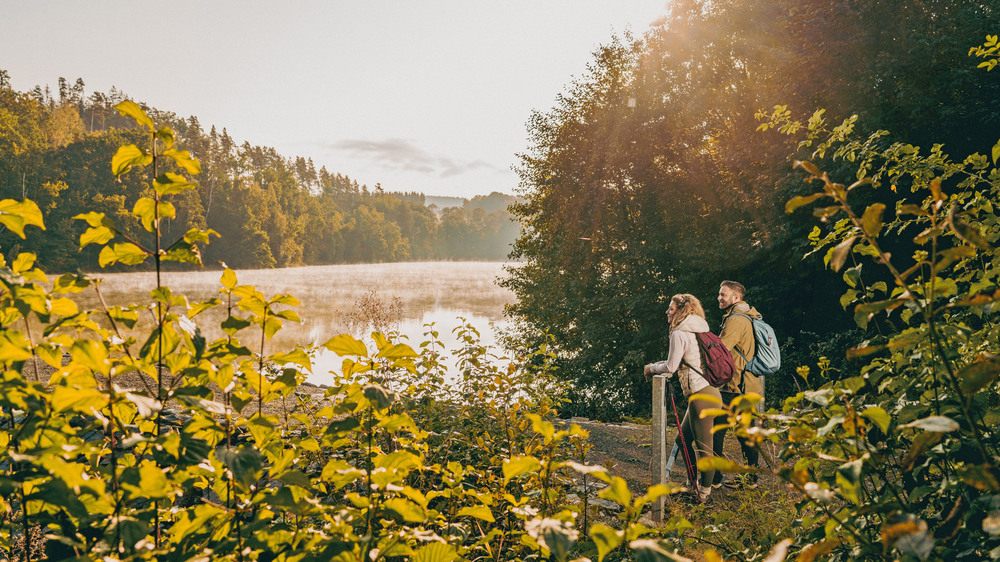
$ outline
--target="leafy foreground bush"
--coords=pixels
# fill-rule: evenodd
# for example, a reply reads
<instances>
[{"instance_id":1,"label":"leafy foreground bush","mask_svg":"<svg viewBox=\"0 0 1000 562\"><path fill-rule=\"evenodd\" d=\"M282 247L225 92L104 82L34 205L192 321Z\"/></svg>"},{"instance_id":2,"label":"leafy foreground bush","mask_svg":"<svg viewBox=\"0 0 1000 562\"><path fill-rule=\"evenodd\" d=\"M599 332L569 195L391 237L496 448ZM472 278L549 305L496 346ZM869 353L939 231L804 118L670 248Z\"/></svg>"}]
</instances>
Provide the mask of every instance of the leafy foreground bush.
<instances>
[{"instance_id":1,"label":"leafy foreground bush","mask_svg":"<svg viewBox=\"0 0 1000 562\"><path fill-rule=\"evenodd\" d=\"M817 200L823 204L813 211L824 225L809 236L816 251L824 251L829 268L842 273L848 288L840 301L845 308L852 305L856 322L872 336L848 352L860 371L833 376L826 361L820 364L822 387L785 400L782 412L770 412L767 430L747 430L747 416L730 420L758 444L770 439L784 442L777 474L804 496L790 549L799 551L797 560L832 559L984 560L1000 558L1000 400L998 393L1000 330L997 320L1000 309L1000 258L996 250L1000 229L995 203L1000 200L1000 142L993 150L992 159L976 154L956 163L936 144L929 153L911 145L887 142L888 133L882 130L864 139L853 138L854 117L830 131L820 111L804 124L793 120L786 109L779 106L762 128L775 127L788 134L804 133L800 148L812 150L810 158L829 158L831 165L856 166L856 182L848 186L835 182L813 162L796 163L808 173L807 184L821 186L787 202L788 213Z\"/></svg>"},{"instance_id":2,"label":"leafy foreground bush","mask_svg":"<svg viewBox=\"0 0 1000 562\"><path fill-rule=\"evenodd\" d=\"M539 558L566 560L580 556L661 558L676 547L644 538L652 532L638 521L645 505L669 492L662 485L634 498L623 480L587 463L587 434L576 426L558 430L551 421L562 390L555 384L544 349L513 359L488 358L473 328L464 328L458 382L449 386L439 359L442 347L433 331L419 352L375 332L374 350L347 334L331 338L324 347L344 357L341 378L318 400L296 390L312 369L310 348L268 355L267 343L286 321L297 321L294 296L268 296L239 283L232 269L223 271L218 299L192 303L160 282L160 266L165 259L200 264L200 248L215 232L193 228L169 246L161 238L161 223L175 216L171 198L195 187L188 178L200 170L189 154L174 147L171 130L157 127L137 105L126 101L117 107L149 131L149 147L125 146L111 162L116 176L142 166L152 170L150 190L119 223L98 212L78 216L89 224L79 243L101 245L100 265L154 263L158 275L148 303L80 311L68 295L85 290L100 291L100 280L68 273L49 282L30 253L0 265L0 363L0 558L307 560L515 560ZM0 222L23 238L26 226L45 227L34 202L0 201ZM593 521L594 482L604 488L596 495L621 506L616 528ZM223 338L208 342L197 324L203 311L224 306ZM147 334L140 331L139 316L150 315L156 320ZM125 379L146 381L146 389L122 388ZM38 364L55 370L46 381Z\"/></svg>"}]
</instances>

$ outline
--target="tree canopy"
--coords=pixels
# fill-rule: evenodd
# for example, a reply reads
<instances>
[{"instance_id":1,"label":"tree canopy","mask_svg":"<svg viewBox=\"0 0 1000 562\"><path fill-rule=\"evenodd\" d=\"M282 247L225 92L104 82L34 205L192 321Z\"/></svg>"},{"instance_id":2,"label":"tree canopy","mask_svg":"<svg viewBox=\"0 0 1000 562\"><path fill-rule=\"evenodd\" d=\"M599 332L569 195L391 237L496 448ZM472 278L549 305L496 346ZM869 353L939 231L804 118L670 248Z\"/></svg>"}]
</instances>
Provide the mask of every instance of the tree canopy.
<instances>
[{"instance_id":1,"label":"tree canopy","mask_svg":"<svg viewBox=\"0 0 1000 562\"><path fill-rule=\"evenodd\" d=\"M750 289L748 298L777 330L791 356L853 328L852 320L835 302L814 298L840 281L818 269L798 268L813 221L799 214L785 216L784 202L807 189L792 169L790 156L800 148L787 136L760 130L763 118L778 112L804 116L822 108L832 121L851 117L858 132L890 129L901 140L918 146L939 143L959 153L988 151L996 140L998 77L976 70L977 61L969 57L970 38L986 36L1000 9L998 2L779 1L769 2L688 0L675 2L664 21L641 38L621 35L596 50L587 73L573 82L549 110L536 112L529 121L530 148L520 157L522 203L513 208L525 228L512 253L525 266L511 269L509 284L520 300L509 311L520 323L515 340L540 343L546 331L555 337L565 377L579 383L573 406L607 418L648 408L648 389L639 376L642 364L664 356L667 331L664 313L671 295L690 291L704 300L711 324L718 327L714 299L720 280L738 279ZM853 162L832 162L830 173L854 174Z\"/></svg>"},{"instance_id":2,"label":"tree canopy","mask_svg":"<svg viewBox=\"0 0 1000 562\"><path fill-rule=\"evenodd\" d=\"M423 193L386 193L379 185L372 189L343 174L332 172L303 157L285 157L272 148L237 142L225 131L212 126L206 131L196 117L181 118L170 112L146 108L159 121L168 124L203 167L199 190L171 196L179 217L175 228L210 228L220 233L222 239L206 248L205 262L214 266L220 262L243 269L322 264L445 259L504 260L518 231L505 206L515 199L509 195L482 196L482 202L466 200L468 208L439 217L424 205ZM135 142L136 126L112 108L127 96L119 91L86 93L82 78L72 84L60 77L57 94L37 86L30 93L12 90L8 73L0 70L0 198L30 198L39 202L48 224L56 227L23 241L7 232L0 232L0 248L12 258L20 251L36 251L41 264L51 270L96 269L98 256L92 248L75 251L72 241L83 232L72 216L93 208L112 216L126 217L144 193L144 185L127 179L116 181L107 165L117 146Z\"/></svg>"}]
</instances>

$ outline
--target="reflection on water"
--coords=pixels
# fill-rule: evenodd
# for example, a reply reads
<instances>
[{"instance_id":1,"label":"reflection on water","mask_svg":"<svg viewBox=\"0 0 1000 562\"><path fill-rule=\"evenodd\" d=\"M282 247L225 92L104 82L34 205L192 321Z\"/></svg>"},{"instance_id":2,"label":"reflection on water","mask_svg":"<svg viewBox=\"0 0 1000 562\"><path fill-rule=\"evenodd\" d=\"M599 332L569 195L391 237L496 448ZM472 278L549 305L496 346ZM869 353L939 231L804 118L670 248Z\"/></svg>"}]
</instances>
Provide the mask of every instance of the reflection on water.
<instances>
[{"instance_id":1,"label":"reflection on water","mask_svg":"<svg viewBox=\"0 0 1000 562\"><path fill-rule=\"evenodd\" d=\"M459 325L458 317L464 317L480 331L484 344L493 344L494 336L489 323L503 324L503 307L515 300L512 292L496 285L497 278L505 275L501 262L419 262L411 263L340 265L262 270L236 270L239 285L252 285L267 297L281 293L292 294L302 303L295 309L303 320L302 324L286 322L283 329L268 344L267 353L287 350L297 344L321 343L336 335L348 332L346 315L353 309L358 298L374 289L385 302L398 297L402 307L400 330L414 348L423 340L424 324L433 322L448 350L457 342L451 330ZM150 302L149 293L155 286L155 272L94 275L105 278L100 290L110 306L139 302ZM219 297L221 271L165 272L162 281L176 294L185 294L192 303ZM227 316L224 304L200 314L194 319L209 340L224 336L218 325ZM92 289L73 297L82 308L99 309L99 299ZM322 353L312 382L324 383L319 373L338 362ZM147 333L153 321L152 314L144 314L137 329L139 334ZM245 344L257 340L246 334L241 337Z\"/></svg>"}]
</instances>

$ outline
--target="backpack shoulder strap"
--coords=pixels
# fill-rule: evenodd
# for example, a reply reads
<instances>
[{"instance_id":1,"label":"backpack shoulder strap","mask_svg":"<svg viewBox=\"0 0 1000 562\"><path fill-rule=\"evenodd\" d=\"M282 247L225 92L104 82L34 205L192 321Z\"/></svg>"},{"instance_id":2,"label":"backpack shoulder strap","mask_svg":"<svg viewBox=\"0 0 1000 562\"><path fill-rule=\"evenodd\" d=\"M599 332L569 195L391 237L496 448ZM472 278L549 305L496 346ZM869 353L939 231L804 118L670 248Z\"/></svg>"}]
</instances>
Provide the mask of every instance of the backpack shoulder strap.
<instances>
[{"instance_id":1,"label":"backpack shoulder strap","mask_svg":"<svg viewBox=\"0 0 1000 562\"><path fill-rule=\"evenodd\" d=\"M695 338L695 341L699 351L699 355L702 359L704 368L704 352L701 341L697 333L692 332ZM694 371L700 376L704 377L704 373L690 365L682 355L681 361L681 365L686 366L690 369Z\"/></svg>"}]
</instances>

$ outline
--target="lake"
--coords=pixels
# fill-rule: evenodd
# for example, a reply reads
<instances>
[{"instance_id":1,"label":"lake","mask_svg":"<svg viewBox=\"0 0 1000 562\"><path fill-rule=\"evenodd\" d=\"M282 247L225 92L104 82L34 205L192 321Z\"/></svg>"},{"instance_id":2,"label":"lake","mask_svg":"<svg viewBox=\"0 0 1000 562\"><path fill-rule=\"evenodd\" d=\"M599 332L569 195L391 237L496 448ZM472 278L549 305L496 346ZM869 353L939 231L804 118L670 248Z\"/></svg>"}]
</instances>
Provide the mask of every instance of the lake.
<instances>
[{"instance_id":1,"label":"lake","mask_svg":"<svg viewBox=\"0 0 1000 562\"><path fill-rule=\"evenodd\" d=\"M504 306L516 300L512 292L496 285L497 278L506 276L503 262L415 262L405 263L334 265L236 271L239 285L252 285L268 298L280 293L292 294L302 303L294 308L303 319L302 323L285 322L284 327L267 345L266 353L288 350L298 344L321 344L337 334L352 333L359 337L356 318L364 315L357 310L357 303L374 294L375 301L388 305L397 302L398 315L394 324L416 350L423 339L424 325L433 321L446 348L451 351L458 343L451 331L460 324L459 317L463 317L478 329L484 345L494 345L496 340L493 325L502 326ZM149 293L155 286L155 272L93 274L102 278L101 291L109 306L149 301ZM163 282L176 294L185 294L192 303L219 297L221 271L167 272L162 274ZM196 321L210 341L223 335L218 325L225 317L225 305L196 316ZM323 349L314 366L314 375L308 380L316 384L328 384L332 379L328 372L340 365L340 359ZM95 309L101 306L96 293L91 289L73 297L81 307ZM256 338L248 337L252 330L248 328L241 341L256 351ZM152 314L143 314L145 329L152 324Z\"/></svg>"}]
</instances>

